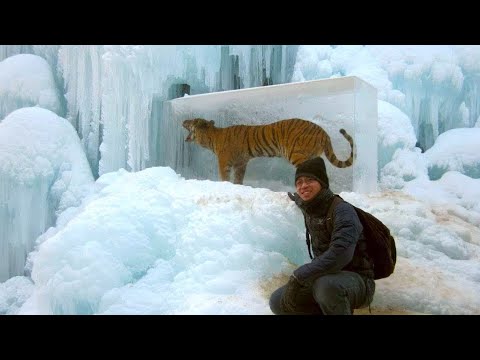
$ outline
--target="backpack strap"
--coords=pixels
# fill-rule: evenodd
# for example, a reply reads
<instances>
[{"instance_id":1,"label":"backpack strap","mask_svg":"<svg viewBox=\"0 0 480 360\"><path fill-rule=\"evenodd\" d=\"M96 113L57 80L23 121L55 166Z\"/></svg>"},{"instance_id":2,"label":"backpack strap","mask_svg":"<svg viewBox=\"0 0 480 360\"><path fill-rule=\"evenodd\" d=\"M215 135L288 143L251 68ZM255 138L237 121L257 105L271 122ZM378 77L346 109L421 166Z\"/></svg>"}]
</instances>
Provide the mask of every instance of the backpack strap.
<instances>
[{"instance_id":1,"label":"backpack strap","mask_svg":"<svg viewBox=\"0 0 480 360\"><path fill-rule=\"evenodd\" d=\"M338 204L343 201L345 201L339 195L335 195L335 196L327 212L326 221L326 225L327 231L331 234L333 230L334 220L334 210L337 205Z\"/></svg>"},{"instance_id":2,"label":"backpack strap","mask_svg":"<svg viewBox=\"0 0 480 360\"><path fill-rule=\"evenodd\" d=\"M305 215L304 214L304 218L306 233L306 242L309 255L312 260L313 258L311 251L311 239L310 234L308 229Z\"/></svg>"}]
</instances>

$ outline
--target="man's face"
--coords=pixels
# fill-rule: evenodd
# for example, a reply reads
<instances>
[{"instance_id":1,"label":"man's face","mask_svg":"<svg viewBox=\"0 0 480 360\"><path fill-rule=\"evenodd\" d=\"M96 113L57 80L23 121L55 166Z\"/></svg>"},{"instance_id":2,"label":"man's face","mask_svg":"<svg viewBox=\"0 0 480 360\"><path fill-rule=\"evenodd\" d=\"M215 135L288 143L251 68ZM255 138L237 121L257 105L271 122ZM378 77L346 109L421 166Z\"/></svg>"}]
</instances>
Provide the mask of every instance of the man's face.
<instances>
[{"instance_id":1,"label":"man's face","mask_svg":"<svg viewBox=\"0 0 480 360\"><path fill-rule=\"evenodd\" d=\"M319 193L322 188L320 182L312 178L304 176L302 176L297 179L295 184L297 193L303 201L307 201L312 199Z\"/></svg>"}]
</instances>

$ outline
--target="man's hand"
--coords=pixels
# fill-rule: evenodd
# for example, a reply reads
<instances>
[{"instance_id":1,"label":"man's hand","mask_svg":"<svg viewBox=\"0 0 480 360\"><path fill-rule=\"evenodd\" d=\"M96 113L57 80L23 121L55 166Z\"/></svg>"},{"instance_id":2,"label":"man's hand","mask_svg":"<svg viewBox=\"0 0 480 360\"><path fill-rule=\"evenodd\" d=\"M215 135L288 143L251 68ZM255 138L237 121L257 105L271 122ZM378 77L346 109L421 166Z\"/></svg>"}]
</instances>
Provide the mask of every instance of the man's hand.
<instances>
[{"instance_id":1,"label":"man's hand","mask_svg":"<svg viewBox=\"0 0 480 360\"><path fill-rule=\"evenodd\" d=\"M294 312L296 307L296 297L299 291L302 287L297 278L293 275L291 275L287 284L286 284L284 292L280 303L282 312Z\"/></svg>"},{"instance_id":2,"label":"man's hand","mask_svg":"<svg viewBox=\"0 0 480 360\"><path fill-rule=\"evenodd\" d=\"M301 206L303 202L303 201L300 197L296 192L292 194L293 193L289 192L287 193L290 199L295 202L297 206Z\"/></svg>"}]
</instances>

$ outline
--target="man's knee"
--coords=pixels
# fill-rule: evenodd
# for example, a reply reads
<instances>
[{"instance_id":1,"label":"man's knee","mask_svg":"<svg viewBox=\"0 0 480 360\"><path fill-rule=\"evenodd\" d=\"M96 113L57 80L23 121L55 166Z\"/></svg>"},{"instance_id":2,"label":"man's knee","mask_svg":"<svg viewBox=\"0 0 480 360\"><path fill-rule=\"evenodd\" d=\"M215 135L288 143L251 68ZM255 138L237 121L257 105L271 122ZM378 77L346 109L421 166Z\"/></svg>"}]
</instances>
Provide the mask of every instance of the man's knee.
<instances>
[{"instance_id":1,"label":"man's knee","mask_svg":"<svg viewBox=\"0 0 480 360\"><path fill-rule=\"evenodd\" d=\"M316 279L313 285L313 295L315 299L324 312L324 313L341 314L351 313L354 309L362 307L367 301L369 297L369 293L364 280L359 274L351 272L343 271L341 273L329 274Z\"/></svg>"},{"instance_id":2,"label":"man's knee","mask_svg":"<svg viewBox=\"0 0 480 360\"><path fill-rule=\"evenodd\" d=\"M281 308L280 304L284 289L284 285L273 292L271 296L270 295L269 305L272 312L277 315L281 313Z\"/></svg>"},{"instance_id":3,"label":"man's knee","mask_svg":"<svg viewBox=\"0 0 480 360\"><path fill-rule=\"evenodd\" d=\"M345 290L341 284L333 277L324 276L315 280L313 287L313 295L316 301L319 305L328 304L332 302L336 302L339 296L345 296Z\"/></svg>"}]
</instances>

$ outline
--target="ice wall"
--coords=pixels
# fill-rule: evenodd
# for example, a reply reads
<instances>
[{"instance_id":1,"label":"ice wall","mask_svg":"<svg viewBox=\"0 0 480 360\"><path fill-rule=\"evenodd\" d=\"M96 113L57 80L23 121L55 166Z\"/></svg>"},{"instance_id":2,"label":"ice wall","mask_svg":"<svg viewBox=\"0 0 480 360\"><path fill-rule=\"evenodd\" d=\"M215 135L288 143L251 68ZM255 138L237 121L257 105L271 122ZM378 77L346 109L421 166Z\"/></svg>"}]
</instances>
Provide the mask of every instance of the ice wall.
<instances>
[{"instance_id":1,"label":"ice wall","mask_svg":"<svg viewBox=\"0 0 480 360\"><path fill-rule=\"evenodd\" d=\"M136 171L162 163L158 141L164 124L162 118L163 101L186 94L197 94L234 89L257 85L288 82L291 76L297 46L274 45L276 46L118 46L61 46L59 53L59 63L65 84L69 120L76 127L95 176L121 168Z\"/></svg>"},{"instance_id":2,"label":"ice wall","mask_svg":"<svg viewBox=\"0 0 480 360\"><path fill-rule=\"evenodd\" d=\"M174 46L32 45L0 45L0 60L22 53L31 53L42 57L50 64L57 88L66 96L59 96L60 106L59 115L67 118L76 127L95 177L121 167L135 171L146 167L162 165L159 138L165 125L162 117L164 101L188 94L192 95L283 83L349 76L358 76L377 88L379 99L396 107L409 118L420 146L425 150L431 147L438 135L452 128L473 127L480 117L479 87L480 83L480 46L390 46L386 45L352 46L244 45Z\"/></svg>"},{"instance_id":3,"label":"ice wall","mask_svg":"<svg viewBox=\"0 0 480 360\"><path fill-rule=\"evenodd\" d=\"M433 180L440 179L447 171L457 171L471 178L480 178L480 128L459 128L447 131L440 135L432 148L425 152L425 157L427 161L428 167L429 178Z\"/></svg>"},{"instance_id":4,"label":"ice wall","mask_svg":"<svg viewBox=\"0 0 480 360\"><path fill-rule=\"evenodd\" d=\"M207 81L213 83L214 79L209 79L204 69L198 68L197 63L203 61L214 65L208 55L208 51L216 50L204 47L171 46L62 46L59 51L59 65L65 85L65 90L68 107L68 119L77 129L93 172L95 176L122 168L135 171L158 163L156 144L159 129L157 117L151 115L168 95L172 83L190 83L193 91L208 92L211 88L204 83Z\"/></svg>"},{"instance_id":5,"label":"ice wall","mask_svg":"<svg viewBox=\"0 0 480 360\"><path fill-rule=\"evenodd\" d=\"M349 75L361 77L377 88L379 99L388 102L403 111L411 120L417 139L425 151L432 146L439 134L454 128L473 127L480 114L479 92L480 84L480 68L478 60L480 56L480 46L439 46L419 45L411 46L403 45L335 46L322 46L301 46L298 51L298 55L294 71L293 81L303 81Z\"/></svg>"},{"instance_id":6,"label":"ice wall","mask_svg":"<svg viewBox=\"0 0 480 360\"><path fill-rule=\"evenodd\" d=\"M37 55L45 59L48 63L53 71L54 77L58 80L60 80L58 68L58 52L61 46L62 45L0 45L0 61L12 56L20 54L30 54Z\"/></svg>"},{"instance_id":7,"label":"ice wall","mask_svg":"<svg viewBox=\"0 0 480 360\"><path fill-rule=\"evenodd\" d=\"M78 133L95 177L103 173L123 168L135 171L162 163L158 153L158 140L161 130L163 101L187 94L197 94L271 84L289 82L298 46L286 45L193 46L181 45L158 46L48 45L2 45L0 49L0 60L23 52L41 56L51 65L57 86L66 96L60 98L60 108L56 112L70 121Z\"/></svg>"},{"instance_id":8,"label":"ice wall","mask_svg":"<svg viewBox=\"0 0 480 360\"><path fill-rule=\"evenodd\" d=\"M49 227L54 225L58 214L70 207L79 205L83 197L87 195L93 182L92 175L75 130L67 121L48 110L36 106L12 111L0 124L0 283L15 275L23 275L26 256L33 249L36 238Z\"/></svg>"},{"instance_id":9,"label":"ice wall","mask_svg":"<svg viewBox=\"0 0 480 360\"><path fill-rule=\"evenodd\" d=\"M393 156L398 149L414 149L416 142L416 138L413 127L408 116L396 107L385 101L379 100L378 103L378 167L379 171L388 163L392 160Z\"/></svg>"},{"instance_id":10,"label":"ice wall","mask_svg":"<svg viewBox=\"0 0 480 360\"><path fill-rule=\"evenodd\" d=\"M398 90L404 95L403 99L393 103L410 117L417 138L424 151L432 147L438 136L444 132L454 128L472 127L480 114L480 109L478 101L480 80L479 67L474 59L480 55L480 48L473 46L405 46L389 47L373 46L369 48L375 57L379 59L380 64L387 72L393 88Z\"/></svg>"},{"instance_id":11,"label":"ice wall","mask_svg":"<svg viewBox=\"0 0 480 360\"><path fill-rule=\"evenodd\" d=\"M34 54L33 45L0 45L0 61L1 61L11 56L12 56L20 54Z\"/></svg>"},{"instance_id":12,"label":"ice wall","mask_svg":"<svg viewBox=\"0 0 480 360\"><path fill-rule=\"evenodd\" d=\"M90 46L86 45L77 45L73 46L64 46L60 48L58 60L59 64L59 70L64 80L64 89L66 102L68 106L66 117L75 128L80 138L93 174L98 175L98 164L100 156L99 147L102 139L100 115L101 115L101 103L102 99L101 84L101 56L103 53L103 46L95 45Z\"/></svg>"},{"instance_id":13,"label":"ice wall","mask_svg":"<svg viewBox=\"0 0 480 360\"><path fill-rule=\"evenodd\" d=\"M57 113L61 113L61 104L52 71L46 60L40 56L28 54L19 54L7 58L0 62L0 121L11 112L22 107L39 106Z\"/></svg>"},{"instance_id":14,"label":"ice wall","mask_svg":"<svg viewBox=\"0 0 480 360\"><path fill-rule=\"evenodd\" d=\"M405 95L404 103L400 106L410 117L419 142L424 149L428 149L432 146L439 135L445 131L457 127L470 126L469 114L463 114L471 108L473 112L478 114L477 110L468 99L471 95L472 87L477 81L470 79L465 84L465 76L460 66L450 63L435 62L428 64L420 64L416 66L407 66L403 72L395 76L392 83L394 87L401 90ZM468 100L468 107L466 102L461 99Z\"/></svg>"}]
</instances>

